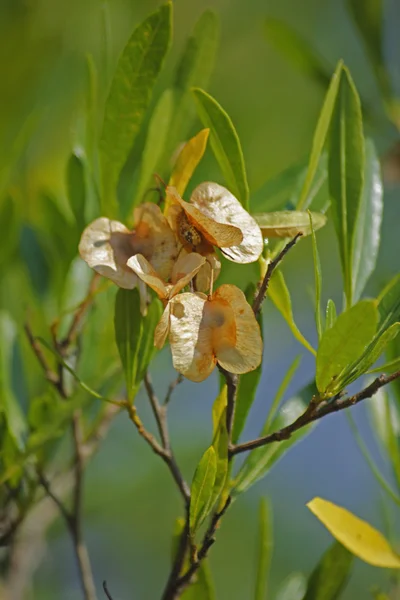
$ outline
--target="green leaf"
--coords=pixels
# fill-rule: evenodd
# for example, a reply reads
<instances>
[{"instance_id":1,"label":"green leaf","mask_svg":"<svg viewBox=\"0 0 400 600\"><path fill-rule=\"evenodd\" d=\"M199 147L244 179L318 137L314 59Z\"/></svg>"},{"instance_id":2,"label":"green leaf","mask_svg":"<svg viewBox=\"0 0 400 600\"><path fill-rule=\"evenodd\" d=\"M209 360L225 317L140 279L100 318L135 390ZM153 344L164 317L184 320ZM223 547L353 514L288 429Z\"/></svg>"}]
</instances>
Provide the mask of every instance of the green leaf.
<instances>
[{"instance_id":1,"label":"green leaf","mask_svg":"<svg viewBox=\"0 0 400 600\"><path fill-rule=\"evenodd\" d=\"M400 357L387 362L386 362L372 369L368 369L367 373L369 374L378 373L393 373L399 370L400 368Z\"/></svg>"},{"instance_id":2,"label":"green leaf","mask_svg":"<svg viewBox=\"0 0 400 600\"><path fill-rule=\"evenodd\" d=\"M307 590L303 600L338 600L338 599L346 584L350 575L354 557L342 544L335 542L328 549L324 554L310 577L307 584Z\"/></svg>"},{"instance_id":3,"label":"green leaf","mask_svg":"<svg viewBox=\"0 0 400 600\"><path fill-rule=\"evenodd\" d=\"M0 413L4 415L8 431L15 445L19 450L23 450L25 442L25 435L27 430L26 421L12 387L11 375L12 371L13 354L17 341L17 329L15 324L8 313L1 311L0 314Z\"/></svg>"},{"instance_id":4,"label":"green leaf","mask_svg":"<svg viewBox=\"0 0 400 600\"><path fill-rule=\"evenodd\" d=\"M313 215L309 210L309 220L312 233L312 242L313 256L314 268L315 290L315 318L318 337L320 339L322 335L321 303L322 279L321 265L318 250L315 233L314 219Z\"/></svg>"},{"instance_id":5,"label":"green leaf","mask_svg":"<svg viewBox=\"0 0 400 600\"><path fill-rule=\"evenodd\" d=\"M169 133L173 109L173 90L167 89L161 95L152 115L148 128L146 141L142 156L140 171L140 176L135 197L134 206L138 205L142 201L144 193L149 186L151 178L156 169L165 147Z\"/></svg>"},{"instance_id":6,"label":"green leaf","mask_svg":"<svg viewBox=\"0 0 400 600\"><path fill-rule=\"evenodd\" d=\"M276 596L274 600L303 600L304 594L306 590L306 580L305 576L301 573L292 573L286 578L279 588Z\"/></svg>"},{"instance_id":7,"label":"green leaf","mask_svg":"<svg viewBox=\"0 0 400 600\"><path fill-rule=\"evenodd\" d=\"M384 95L388 100L392 95L390 88L390 82L385 67L383 36L383 22L384 18L383 9L383 0L348 0L347 3L355 25L358 29L367 52L379 84Z\"/></svg>"},{"instance_id":8,"label":"green leaf","mask_svg":"<svg viewBox=\"0 0 400 600\"><path fill-rule=\"evenodd\" d=\"M142 335L142 316L140 310L140 295L137 289L131 290L119 289L116 296L114 317L115 337L124 371L127 390L129 401L133 400L134 390L134 383L138 367L138 352Z\"/></svg>"},{"instance_id":9,"label":"green leaf","mask_svg":"<svg viewBox=\"0 0 400 600\"><path fill-rule=\"evenodd\" d=\"M351 411L346 411L346 415L354 437L365 460L371 472L379 484L382 488L399 507L400 505L400 499L383 476L380 469L376 464L364 442L360 434L357 426L352 416ZM393 429L390 423L389 428L386 428L386 433L388 433L388 445L386 449L391 457L391 442L393 438ZM394 437L396 448L394 460L392 465L395 473L395 475L398 468L399 462L399 456L396 437ZM378 401L379 397L375 394L374 401Z\"/></svg>"},{"instance_id":10,"label":"green leaf","mask_svg":"<svg viewBox=\"0 0 400 600\"><path fill-rule=\"evenodd\" d=\"M353 260L356 231L363 191L365 163L362 117L360 99L347 67L343 67L337 98L333 115L330 139L328 177L333 220L339 245L344 283L344 288L347 305L351 306L353 299Z\"/></svg>"},{"instance_id":11,"label":"green leaf","mask_svg":"<svg viewBox=\"0 0 400 600\"><path fill-rule=\"evenodd\" d=\"M256 369L248 373L244 374L239 378L239 382L236 399L234 421L232 433L232 442L236 444L242 432L246 422L248 414L255 399L258 386L262 373L262 363ZM246 290L246 299L250 304L253 300L256 289L255 284L250 284ZM263 321L262 312L261 310L257 318L262 338L263 336Z\"/></svg>"},{"instance_id":12,"label":"green leaf","mask_svg":"<svg viewBox=\"0 0 400 600\"><path fill-rule=\"evenodd\" d=\"M396 322L400 321L400 274L393 277L393 278L382 291L378 298L378 308L380 317L379 328L379 333L383 332Z\"/></svg>"},{"instance_id":13,"label":"green leaf","mask_svg":"<svg viewBox=\"0 0 400 600\"><path fill-rule=\"evenodd\" d=\"M281 53L297 68L312 78L325 89L329 86L330 76L330 69L325 63L321 56L318 55L317 51L310 46L309 43L287 24L277 19L269 17L265 23L265 30L267 38L273 47Z\"/></svg>"},{"instance_id":14,"label":"green leaf","mask_svg":"<svg viewBox=\"0 0 400 600\"><path fill-rule=\"evenodd\" d=\"M329 329L333 326L336 321L337 317L336 307L334 301L330 299L329 299L327 303L326 311L325 330Z\"/></svg>"},{"instance_id":15,"label":"green leaf","mask_svg":"<svg viewBox=\"0 0 400 600\"><path fill-rule=\"evenodd\" d=\"M188 39L179 62L173 87L174 93L174 115L172 120L166 152L164 156L162 167L171 160L172 155L179 144L186 140L191 129L195 114L195 110L190 90L194 87L207 88L209 80L213 70L219 41L219 23L216 14L210 10L206 10L200 17L195 26L192 34Z\"/></svg>"},{"instance_id":16,"label":"green leaf","mask_svg":"<svg viewBox=\"0 0 400 600\"><path fill-rule=\"evenodd\" d=\"M260 435L265 435L269 433L271 428L271 424L276 415L281 401L299 366L301 361L301 356L297 356L293 361L290 366L278 388L270 407L267 418L262 431Z\"/></svg>"},{"instance_id":17,"label":"green leaf","mask_svg":"<svg viewBox=\"0 0 400 600\"><path fill-rule=\"evenodd\" d=\"M374 364L383 353L388 345L398 334L400 330L400 323L394 323L385 331L381 334L376 335L363 354L352 367L349 375L347 378L349 383L368 371L370 367Z\"/></svg>"},{"instance_id":18,"label":"green leaf","mask_svg":"<svg viewBox=\"0 0 400 600\"><path fill-rule=\"evenodd\" d=\"M284 454L312 430L313 424L299 430L288 439L278 443L272 443L253 450L249 453L238 474L234 481L232 495L236 496L248 490L251 486L264 477ZM299 395L292 398L285 403L278 414L273 420L271 424L270 430L275 431L279 430L295 421L306 409L313 395L315 389L314 386L310 385L304 388ZM265 436L265 430L260 434Z\"/></svg>"},{"instance_id":19,"label":"green leaf","mask_svg":"<svg viewBox=\"0 0 400 600\"><path fill-rule=\"evenodd\" d=\"M331 80L318 121L316 129L314 134L310 158L306 176L300 198L296 207L297 210L304 210L306 207L306 202L317 171L323 149L326 142L327 136L330 126L342 75L343 64L341 60L337 66L334 74Z\"/></svg>"},{"instance_id":20,"label":"green leaf","mask_svg":"<svg viewBox=\"0 0 400 600\"><path fill-rule=\"evenodd\" d=\"M204 126L210 129L210 141L211 147L225 179L227 186L234 196L241 202L245 209L248 209L249 195L249 190L248 186L244 160L239 138L235 128L229 116L215 99L200 88L194 88L192 92L194 96L199 116Z\"/></svg>"},{"instance_id":21,"label":"green leaf","mask_svg":"<svg viewBox=\"0 0 400 600\"><path fill-rule=\"evenodd\" d=\"M218 430L222 413L223 413L226 408L227 404L227 385L224 383L218 395L213 404L212 410L213 430L213 438L214 438Z\"/></svg>"},{"instance_id":22,"label":"green leaf","mask_svg":"<svg viewBox=\"0 0 400 600\"><path fill-rule=\"evenodd\" d=\"M69 203L77 224L80 233L84 229L85 223L85 206L86 198L85 175L85 170L84 165L80 157L76 154L72 153L68 161L67 168L67 191Z\"/></svg>"},{"instance_id":23,"label":"green leaf","mask_svg":"<svg viewBox=\"0 0 400 600\"><path fill-rule=\"evenodd\" d=\"M260 213L253 214L265 238L274 237L293 237L300 233L304 236L310 235L312 231L310 224L310 220L308 212L302 211L276 211L278 212ZM313 219L314 231L324 226L327 220L326 216L320 213L311 213Z\"/></svg>"},{"instance_id":24,"label":"green leaf","mask_svg":"<svg viewBox=\"0 0 400 600\"><path fill-rule=\"evenodd\" d=\"M210 502L210 509L213 507L219 498L224 488L228 473L228 451L229 439L226 426L226 407L221 415L212 445L214 448L216 456L216 473L214 487Z\"/></svg>"},{"instance_id":25,"label":"green leaf","mask_svg":"<svg viewBox=\"0 0 400 600\"><path fill-rule=\"evenodd\" d=\"M259 513L259 537L257 559L257 570L254 600L265 600L267 597L267 585L272 553L273 544L272 521L272 508L270 502L263 497L260 502Z\"/></svg>"},{"instance_id":26,"label":"green leaf","mask_svg":"<svg viewBox=\"0 0 400 600\"><path fill-rule=\"evenodd\" d=\"M268 295L278 310L282 315L287 323L294 337L308 350L315 355L315 351L309 343L300 332L295 323L293 315L290 294L283 276L282 272L275 270L271 279L268 290Z\"/></svg>"},{"instance_id":27,"label":"green leaf","mask_svg":"<svg viewBox=\"0 0 400 600\"><path fill-rule=\"evenodd\" d=\"M374 272L379 249L383 209L383 186L379 159L374 144L372 140L365 140L365 162L364 185L355 234L352 271L353 275L353 298L356 302L360 297L370 276Z\"/></svg>"},{"instance_id":28,"label":"green leaf","mask_svg":"<svg viewBox=\"0 0 400 600\"><path fill-rule=\"evenodd\" d=\"M102 214L112 216L116 211L116 189L119 176L134 142L151 99L152 92L170 43L171 33L172 3L167 2L142 22L134 31L119 59L106 103L100 145L100 156L102 180Z\"/></svg>"},{"instance_id":29,"label":"green leaf","mask_svg":"<svg viewBox=\"0 0 400 600\"><path fill-rule=\"evenodd\" d=\"M376 302L371 300L362 300L339 316L333 326L325 331L321 339L318 349L316 361L316 386L321 394L337 392L342 382L340 376L347 367L361 356L364 350L374 337L376 331L378 316Z\"/></svg>"},{"instance_id":30,"label":"green leaf","mask_svg":"<svg viewBox=\"0 0 400 600\"><path fill-rule=\"evenodd\" d=\"M142 316L140 309L140 295L138 289L130 290L119 289L116 296L114 320L115 338L123 367L129 400L132 401L139 387L148 366L155 352L154 343L154 330L161 316L161 306L158 299L154 299L148 308L146 316Z\"/></svg>"},{"instance_id":31,"label":"green leaf","mask_svg":"<svg viewBox=\"0 0 400 600\"><path fill-rule=\"evenodd\" d=\"M213 493L217 470L217 457L214 447L211 445L203 455L196 469L192 483L191 490L190 513L189 522L191 535L193 536L210 512Z\"/></svg>"}]
</instances>

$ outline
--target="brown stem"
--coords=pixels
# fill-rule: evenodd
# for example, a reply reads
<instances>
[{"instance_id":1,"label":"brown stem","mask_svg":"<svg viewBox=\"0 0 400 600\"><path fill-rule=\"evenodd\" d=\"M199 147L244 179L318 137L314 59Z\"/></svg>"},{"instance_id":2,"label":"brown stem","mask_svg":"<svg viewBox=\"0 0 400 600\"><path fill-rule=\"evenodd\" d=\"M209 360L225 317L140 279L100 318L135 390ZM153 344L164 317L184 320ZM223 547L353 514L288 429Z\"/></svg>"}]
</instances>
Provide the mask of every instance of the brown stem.
<instances>
[{"instance_id":1,"label":"brown stem","mask_svg":"<svg viewBox=\"0 0 400 600\"><path fill-rule=\"evenodd\" d=\"M131 420L135 426L138 432L152 449L154 453L161 457L167 465L172 475L185 502L185 505L188 505L190 501L190 490L181 473L174 457L169 447L163 447L154 437L151 433L146 430L138 414L135 406L128 402L124 404Z\"/></svg>"},{"instance_id":2,"label":"brown stem","mask_svg":"<svg viewBox=\"0 0 400 600\"><path fill-rule=\"evenodd\" d=\"M299 233L284 247L274 260L269 263L265 275L258 292L254 300L253 305L253 310L256 317L259 313L263 302L269 285L270 280L274 271L292 247L295 245L302 235L303 234Z\"/></svg>"},{"instance_id":3,"label":"brown stem","mask_svg":"<svg viewBox=\"0 0 400 600\"><path fill-rule=\"evenodd\" d=\"M177 578L169 588L167 587L162 597L162 600L175 600L179 598L183 592L192 582L194 576L200 567L202 562L207 556L209 550L215 541L215 536L220 524L221 519L231 504L231 498L229 495L222 509L214 514L206 531L200 548L195 559L187 570L182 576Z\"/></svg>"},{"instance_id":4,"label":"brown stem","mask_svg":"<svg viewBox=\"0 0 400 600\"><path fill-rule=\"evenodd\" d=\"M283 428L265 436L240 444L234 445L230 447L230 455L234 456L239 453L255 449L274 442L278 442L289 439L296 431L325 416L342 410L351 407L365 399L370 398L382 387L392 382L400 377L400 371L389 375L381 375L365 388L352 396L339 396L318 402L316 399L312 399L305 412L297 418L294 422Z\"/></svg>"},{"instance_id":5,"label":"brown stem","mask_svg":"<svg viewBox=\"0 0 400 600\"><path fill-rule=\"evenodd\" d=\"M166 406L168 405L171 399L173 393L178 385L183 381L184 377L180 374L179 374L174 381L172 381L168 388L167 393L164 399L163 405Z\"/></svg>"}]
</instances>

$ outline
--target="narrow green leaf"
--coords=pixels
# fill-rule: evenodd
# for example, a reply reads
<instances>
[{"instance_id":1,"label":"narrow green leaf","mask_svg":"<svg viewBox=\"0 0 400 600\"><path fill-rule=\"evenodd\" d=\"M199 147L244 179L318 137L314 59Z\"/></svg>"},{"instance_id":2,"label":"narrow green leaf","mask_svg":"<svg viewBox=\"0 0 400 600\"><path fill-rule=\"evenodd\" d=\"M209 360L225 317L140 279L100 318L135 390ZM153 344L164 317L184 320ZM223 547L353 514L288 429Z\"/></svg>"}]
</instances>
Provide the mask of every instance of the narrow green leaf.
<instances>
[{"instance_id":1,"label":"narrow green leaf","mask_svg":"<svg viewBox=\"0 0 400 600\"><path fill-rule=\"evenodd\" d=\"M381 334L376 335L372 341L367 347L363 354L349 370L350 372L348 377L346 378L349 383L368 371L370 367L374 364L383 353L388 345L398 334L400 330L400 323L394 323L385 331Z\"/></svg>"},{"instance_id":2,"label":"narrow green leaf","mask_svg":"<svg viewBox=\"0 0 400 600\"><path fill-rule=\"evenodd\" d=\"M191 535L193 536L207 516L209 514L217 470L217 457L214 447L211 445L203 455L196 469L192 483L191 490L190 513L189 522Z\"/></svg>"},{"instance_id":3,"label":"narrow green leaf","mask_svg":"<svg viewBox=\"0 0 400 600\"><path fill-rule=\"evenodd\" d=\"M179 62L173 87L174 93L174 113L165 154L161 166L165 167L169 162L178 145L186 140L191 129L195 114L195 109L190 91L192 87L207 88L214 67L219 41L219 24L217 16L212 10L206 10L196 23L192 34L188 39Z\"/></svg>"},{"instance_id":4,"label":"narrow green leaf","mask_svg":"<svg viewBox=\"0 0 400 600\"><path fill-rule=\"evenodd\" d=\"M350 411L346 411L346 415L355 439L366 462L371 472L381 487L391 498L400 507L400 498L396 494L383 476L380 470L374 461L360 434L357 426ZM399 455L397 450L396 455L396 462L399 463ZM389 442L388 446L390 446Z\"/></svg>"},{"instance_id":5,"label":"narrow green leaf","mask_svg":"<svg viewBox=\"0 0 400 600\"><path fill-rule=\"evenodd\" d=\"M121 403L108 398L100 394L91 388L85 383L82 380L73 368L65 361L61 355L57 352L42 338L38 337L37 341L49 350L53 355L56 359L59 364L63 366L63 368L71 374L83 390L84 390L90 395L96 398L121 407ZM79 404L75 407L78 408Z\"/></svg>"},{"instance_id":6,"label":"narrow green leaf","mask_svg":"<svg viewBox=\"0 0 400 600\"><path fill-rule=\"evenodd\" d=\"M235 128L230 118L218 102L203 90L199 88L193 88L192 92L194 96L199 116L204 126L210 129L210 141L211 147L225 179L227 186L230 190L238 199L247 210L248 208L249 189L248 186L244 160L239 138Z\"/></svg>"},{"instance_id":7,"label":"narrow green leaf","mask_svg":"<svg viewBox=\"0 0 400 600\"><path fill-rule=\"evenodd\" d=\"M129 400L133 400L134 388L134 383L138 367L138 352L143 331L142 316L140 310L140 295L137 289L131 290L119 289L116 296L114 319L115 337L124 371L127 390Z\"/></svg>"},{"instance_id":8,"label":"narrow green leaf","mask_svg":"<svg viewBox=\"0 0 400 600\"><path fill-rule=\"evenodd\" d=\"M138 350L137 359L137 368L134 380L135 394L138 389L142 381L146 371L157 350L154 344L154 332L163 312L163 308L162 304L158 298L154 298L148 306L146 315L142 319L142 333Z\"/></svg>"},{"instance_id":9,"label":"narrow green leaf","mask_svg":"<svg viewBox=\"0 0 400 600\"><path fill-rule=\"evenodd\" d=\"M400 274L393 277L393 278L382 291L378 298L378 308L380 317L379 328L379 333L383 332L396 322L400 321Z\"/></svg>"},{"instance_id":10,"label":"narrow green leaf","mask_svg":"<svg viewBox=\"0 0 400 600\"><path fill-rule=\"evenodd\" d=\"M260 502L259 511L259 536L257 558L257 570L254 600L266 600L267 596L267 588L268 578L272 554L273 543L272 522L272 508L270 502L263 497Z\"/></svg>"},{"instance_id":11,"label":"narrow green leaf","mask_svg":"<svg viewBox=\"0 0 400 600\"><path fill-rule=\"evenodd\" d=\"M97 151L99 115L99 96L98 89L99 85L97 68L92 54L87 54L86 59L87 85L86 104L86 132L85 147L91 171L93 173L97 164Z\"/></svg>"},{"instance_id":12,"label":"narrow green leaf","mask_svg":"<svg viewBox=\"0 0 400 600\"><path fill-rule=\"evenodd\" d=\"M79 231L83 231L85 224L85 206L86 198L85 175L85 170L84 165L80 157L76 154L72 153L68 161L67 168L67 191L69 203L77 224Z\"/></svg>"},{"instance_id":13,"label":"narrow green leaf","mask_svg":"<svg viewBox=\"0 0 400 600\"><path fill-rule=\"evenodd\" d=\"M270 282L268 290L268 294L275 306L282 315L287 323L294 337L308 350L315 355L315 351L309 343L300 332L295 323L293 315L290 294L283 276L282 272L275 270Z\"/></svg>"},{"instance_id":14,"label":"narrow green leaf","mask_svg":"<svg viewBox=\"0 0 400 600\"><path fill-rule=\"evenodd\" d=\"M370 276L374 272L379 249L383 209L383 186L379 159L374 144L372 140L365 140L365 162L364 185L355 234L352 272L353 276L353 298L356 302L360 297Z\"/></svg>"},{"instance_id":15,"label":"narrow green leaf","mask_svg":"<svg viewBox=\"0 0 400 600\"><path fill-rule=\"evenodd\" d=\"M301 356L299 356L294 359L284 377L275 395L270 407L267 418L262 431L260 435L265 435L269 433L271 428L271 424L275 417L279 407L281 401L299 366L301 361Z\"/></svg>"},{"instance_id":16,"label":"narrow green leaf","mask_svg":"<svg viewBox=\"0 0 400 600\"><path fill-rule=\"evenodd\" d=\"M249 453L238 474L235 479L232 491L232 495L236 496L248 490L251 486L264 477L285 453L312 430L313 424L299 430L287 440L277 443L273 443L253 450ZM279 430L288 425L298 418L306 409L315 391L314 385L308 385L296 396L287 401L273 420L270 427L271 431ZM264 429L260 435L264 435Z\"/></svg>"},{"instance_id":17,"label":"narrow green leaf","mask_svg":"<svg viewBox=\"0 0 400 600\"><path fill-rule=\"evenodd\" d=\"M106 103L103 126L100 143L100 153L102 181L102 214L111 215L116 212L116 189L119 176L137 135L150 101L154 85L161 68L170 43L171 33L172 3L167 2L142 22L134 31L119 59Z\"/></svg>"},{"instance_id":18,"label":"narrow green leaf","mask_svg":"<svg viewBox=\"0 0 400 600\"><path fill-rule=\"evenodd\" d=\"M304 595L306 591L307 585L305 576L301 573L292 573L286 578L279 588L276 596L274 600L303 600Z\"/></svg>"},{"instance_id":19,"label":"narrow green leaf","mask_svg":"<svg viewBox=\"0 0 400 600\"><path fill-rule=\"evenodd\" d=\"M27 429L26 421L13 389L11 379L13 355L15 349L17 338L17 329L15 324L8 313L1 311L0 314L0 413L4 415L8 431L15 445L19 450L23 450L25 441L25 436Z\"/></svg>"},{"instance_id":20,"label":"narrow green leaf","mask_svg":"<svg viewBox=\"0 0 400 600\"><path fill-rule=\"evenodd\" d=\"M267 38L273 47L281 53L297 68L312 78L325 89L328 87L330 80L330 69L323 59L311 45L286 23L270 17L265 21L265 30Z\"/></svg>"},{"instance_id":21,"label":"narrow green leaf","mask_svg":"<svg viewBox=\"0 0 400 600\"><path fill-rule=\"evenodd\" d=\"M331 79L330 83L318 121L313 140L310 158L307 172L300 198L296 207L297 210L304 210L306 201L316 173L324 146L326 142L327 136L331 123L334 108L342 75L343 64L341 60L337 66L334 74Z\"/></svg>"},{"instance_id":22,"label":"narrow green leaf","mask_svg":"<svg viewBox=\"0 0 400 600\"><path fill-rule=\"evenodd\" d=\"M346 367L361 356L364 350L374 337L376 331L378 316L376 302L371 300L362 300L339 316L333 326L325 331L321 339L318 349L316 361L316 384L319 391L323 394L328 392L338 391L338 379Z\"/></svg>"},{"instance_id":23,"label":"narrow green leaf","mask_svg":"<svg viewBox=\"0 0 400 600\"><path fill-rule=\"evenodd\" d=\"M135 197L134 206L138 205L142 200L147 187L149 187L150 181L153 174L156 170L158 164L164 150L170 128L173 108L173 90L167 89L161 95L152 115L148 128L146 141L142 156L140 171L140 176Z\"/></svg>"},{"instance_id":24,"label":"narrow green leaf","mask_svg":"<svg viewBox=\"0 0 400 600\"><path fill-rule=\"evenodd\" d=\"M319 340L321 339L322 333L321 304L322 278L321 265L318 250L315 233L314 219L313 215L309 210L309 220L312 233L312 242L313 256L314 268L315 290L315 318L317 331Z\"/></svg>"},{"instance_id":25,"label":"narrow green leaf","mask_svg":"<svg viewBox=\"0 0 400 600\"><path fill-rule=\"evenodd\" d=\"M302 211L276 211L278 212L260 213L253 214L265 238L274 237L293 237L300 233L304 236L310 235L312 231L310 224L310 220L308 212ZM311 213L313 219L314 231L324 226L327 220L326 216L320 213Z\"/></svg>"},{"instance_id":26,"label":"narrow green leaf","mask_svg":"<svg viewBox=\"0 0 400 600\"><path fill-rule=\"evenodd\" d=\"M343 67L337 98L333 114L330 140L328 173L329 179L329 188L331 197L332 215L339 246L347 305L351 306L353 299L352 269L356 230L363 190L365 161L362 117L360 99L347 67Z\"/></svg>"},{"instance_id":27,"label":"narrow green leaf","mask_svg":"<svg viewBox=\"0 0 400 600\"><path fill-rule=\"evenodd\" d=\"M212 444L214 448L216 456L216 473L214 486L210 502L210 509L214 506L223 491L228 473L228 449L229 441L226 424L226 407L221 415L215 435Z\"/></svg>"},{"instance_id":28,"label":"narrow green leaf","mask_svg":"<svg viewBox=\"0 0 400 600\"><path fill-rule=\"evenodd\" d=\"M226 408L227 404L227 385L224 383L217 397L214 402L212 410L213 430L213 438L214 438L218 430L222 413L223 413Z\"/></svg>"},{"instance_id":29,"label":"narrow green leaf","mask_svg":"<svg viewBox=\"0 0 400 600\"><path fill-rule=\"evenodd\" d=\"M232 442L237 443L245 425L247 417L255 399L258 386L262 373L262 363L256 369L241 376L239 382L236 399L234 421L232 433ZM246 290L246 299L250 304L253 300L256 290L255 284L250 284ZM263 336L263 321L262 312L261 310L257 318L262 338Z\"/></svg>"},{"instance_id":30,"label":"narrow green leaf","mask_svg":"<svg viewBox=\"0 0 400 600\"><path fill-rule=\"evenodd\" d=\"M367 373L369 374L378 373L393 373L399 370L400 368L400 358L398 358L384 363L372 369L368 369Z\"/></svg>"},{"instance_id":31,"label":"narrow green leaf","mask_svg":"<svg viewBox=\"0 0 400 600\"><path fill-rule=\"evenodd\" d=\"M333 300L329 299L327 303L326 312L325 330L329 329L333 326L336 321L337 317L337 313L335 304Z\"/></svg>"},{"instance_id":32,"label":"narrow green leaf","mask_svg":"<svg viewBox=\"0 0 400 600\"><path fill-rule=\"evenodd\" d=\"M347 583L353 563L354 557L343 545L338 542L334 542L324 554L310 577L307 584L307 590L303 600L337 600Z\"/></svg>"}]
</instances>

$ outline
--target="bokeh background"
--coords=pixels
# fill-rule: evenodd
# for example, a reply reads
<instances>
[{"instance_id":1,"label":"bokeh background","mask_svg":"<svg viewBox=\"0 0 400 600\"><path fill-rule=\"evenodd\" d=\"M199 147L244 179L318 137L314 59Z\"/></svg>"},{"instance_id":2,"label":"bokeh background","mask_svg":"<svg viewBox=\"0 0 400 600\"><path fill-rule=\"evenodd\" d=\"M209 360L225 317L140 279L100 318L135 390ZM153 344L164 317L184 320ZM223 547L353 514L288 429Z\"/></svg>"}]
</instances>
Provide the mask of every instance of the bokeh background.
<instances>
[{"instance_id":1,"label":"bokeh background","mask_svg":"<svg viewBox=\"0 0 400 600\"><path fill-rule=\"evenodd\" d=\"M0 173L13 193L14 210L1 225L3 239L13 235L12 253L0 262L0 305L21 325L28 309L36 330L44 335L62 303L63 270L57 280L53 262L62 259L65 241L54 238L46 207L53 196L64 196L65 165L72 148L79 110L86 94L86 54L91 53L99 65L104 52L105 27L108 31L110 70L135 25L159 3L154 0L111 0L107 5L97 0L1 0L0 9L0 79L3 83L0 98ZM208 7L218 12L221 25L221 41L209 91L226 109L236 125L243 147L251 190L256 191L271 177L307 156L325 89L293 68L266 40L263 24L267 15L279 18L294 26L318 51L333 71L338 58L344 58L364 99L373 107L373 117L367 127L383 157L397 135L385 116L377 86L355 28L341 0L214 0L175 0L174 42L157 90L169 82L177 56L200 14ZM304 506L316 494L341 504L383 530L382 494L359 451L343 414L323 419L314 432L287 454L264 480L236 502L222 524L210 561L216 582L218 600L243 600L251 597L255 571L258 502L261 496L271 497L274 513L274 552L270 584L272 593L293 570L308 574L332 539ZM124 414L116 418L100 451L88 468L85 495L85 532L101 599L101 581L106 578L115 599L157 599L168 572L173 524L182 507L165 467L139 438ZM286 396L290 396L311 379L314 361L292 337L280 314L266 301L265 312L265 357L262 381L243 439L255 435L286 369L298 354L305 355ZM216 374L201 385L183 382L171 403L170 422L174 447L188 479L210 439L212 403L219 387ZM69 538L60 519L52 526L32 581L31 600L74 600L81 597ZM310 241L305 239L288 257L284 267L298 325L310 342L316 342L312 303L313 267ZM377 271L368 285L367 294L375 294L399 267L400 239L398 234L400 189L396 183L387 182L381 247ZM323 298L341 303L342 291L337 247L331 225L317 234L323 269ZM101 343L112 325L113 293L112 289L100 306L101 315L86 344L87 378L95 388L107 361L107 347L100 363L91 364L91 344ZM393 76L400 90L399 26L400 10L397 0L386 2L385 51L393 66ZM26 408L32 389L38 394L44 385L34 359L17 360L13 375L21 404ZM384 585L388 574L357 562L344 599L369 598L372 585ZM390 480L389 467L378 453L364 405L352 411L380 468ZM151 372L160 396L173 376L168 349L158 356ZM221 180L211 154L207 156L197 178ZM136 401L145 421L152 427L145 397L140 392ZM238 270L224 276L240 281L253 273ZM9 155L16 151L18 166L8 174ZM385 497L395 523L399 524L393 507ZM67 233L77 241L80 231ZM30 350L23 346L21 353L26 358Z\"/></svg>"}]
</instances>

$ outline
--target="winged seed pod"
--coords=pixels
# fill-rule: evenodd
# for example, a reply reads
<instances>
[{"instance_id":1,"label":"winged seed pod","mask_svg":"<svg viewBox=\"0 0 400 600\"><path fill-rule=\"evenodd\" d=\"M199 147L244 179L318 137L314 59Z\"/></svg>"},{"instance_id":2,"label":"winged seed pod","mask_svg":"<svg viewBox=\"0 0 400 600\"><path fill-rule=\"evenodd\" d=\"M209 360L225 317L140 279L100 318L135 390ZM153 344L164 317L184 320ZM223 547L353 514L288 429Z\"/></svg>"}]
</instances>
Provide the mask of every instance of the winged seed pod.
<instances>
[{"instance_id":1,"label":"winged seed pod","mask_svg":"<svg viewBox=\"0 0 400 600\"><path fill-rule=\"evenodd\" d=\"M210 297L200 293L182 293L171 298L155 331L155 344L159 349L163 346L168 336L171 348L174 367L180 373L194 382L201 382L210 375L217 363L230 372L240 374L254 370L262 361L262 341L259 327L253 312L242 291L234 285L226 284L220 287Z\"/></svg>"},{"instance_id":2,"label":"winged seed pod","mask_svg":"<svg viewBox=\"0 0 400 600\"><path fill-rule=\"evenodd\" d=\"M166 216L172 228L176 233L185 249L205 255L213 253L213 247L218 247L229 260L242 264L254 262L259 258L263 248L263 241L261 231L254 218L246 211L238 200L224 187L216 183L204 182L195 188L189 202L185 202L180 196L175 188L168 186L167 191L168 208Z\"/></svg>"},{"instance_id":3,"label":"winged seed pod","mask_svg":"<svg viewBox=\"0 0 400 600\"><path fill-rule=\"evenodd\" d=\"M145 203L135 209L134 216L135 226L133 232L126 228L122 223L103 217L97 219L87 226L82 235L79 246L79 253L83 260L98 273L111 280L121 288L132 289L139 284L143 301L142 309L144 309L145 299L144 288L134 271L127 266L128 259L138 254L143 255L162 278L168 280L171 274L178 252L178 242L166 219L157 205L149 203Z\"/></svg>"}]
</instances>

